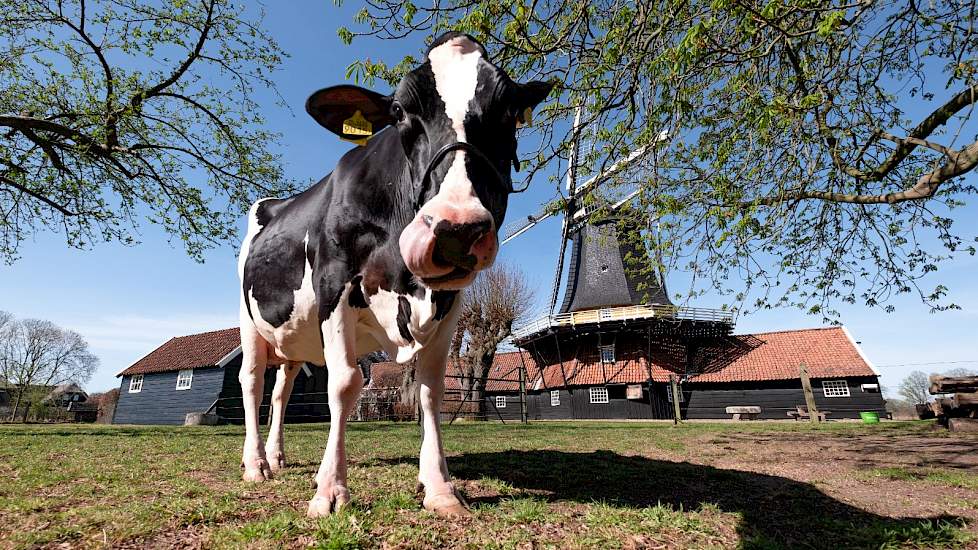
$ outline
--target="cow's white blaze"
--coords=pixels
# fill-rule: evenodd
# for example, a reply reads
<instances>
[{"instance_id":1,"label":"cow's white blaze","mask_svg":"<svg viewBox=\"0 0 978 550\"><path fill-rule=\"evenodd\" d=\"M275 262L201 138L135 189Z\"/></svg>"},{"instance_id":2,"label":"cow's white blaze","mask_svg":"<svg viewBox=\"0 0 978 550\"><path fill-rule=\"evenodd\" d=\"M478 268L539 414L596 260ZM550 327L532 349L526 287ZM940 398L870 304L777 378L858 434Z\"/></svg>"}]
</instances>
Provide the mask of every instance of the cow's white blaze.
<instances>
[{"instance_id":1,"label":"cow's white blaze","mask_svg":"<svg viewBox=\"0 0 978 550\"><path fill-rule=\"evenodd\" d=\"M470 103L475 96L478 82L478 63L482 56L477 45L465 37L456 37L433 49L428 55L434 77L436 90L445 106L445 112L456 134L456 141L467 142L464 124ZM439 195L443 195L450 200L465 202L478 199L465 170L465 151L455 151L454 160L441 186Z\"/></svg>"}]
</instances>

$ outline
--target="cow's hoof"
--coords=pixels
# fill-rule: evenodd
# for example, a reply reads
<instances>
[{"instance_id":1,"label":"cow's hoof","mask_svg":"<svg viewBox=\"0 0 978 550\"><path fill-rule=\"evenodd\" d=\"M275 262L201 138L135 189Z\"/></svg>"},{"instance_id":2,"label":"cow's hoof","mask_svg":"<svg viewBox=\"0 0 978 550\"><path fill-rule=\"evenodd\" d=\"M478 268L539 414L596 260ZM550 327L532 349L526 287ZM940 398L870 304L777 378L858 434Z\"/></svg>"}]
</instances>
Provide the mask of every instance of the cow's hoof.
<instances>
[{"instance_id":1,"label":"cow's hoof","mask_svg":"<svg viewBox=\"0 0 978 550\"><path fill-rule=\"evenodd\" d=\"M263 482L272 479L273 475L272 469L269 464L265 459L258 459L251 461L246 461L243 463L244 471L242 479L247 482Z\"/></svg>"},{"instance_id":2,"label":"cow's hoof","mask_svg":"<svg viewBox=\"0 0 978 550\"><path fill-rule=\"evenodd\" d=\"M323 491L319 491L309 503L307 513L307 517L314 518L324 517L336 512L348 505L350 501L350 493L344 486L335 486Z\"/></svg>"},{"instance_id":3,"label":"cow's hoof","mask_svg":"<svg viewBox=\"0 0 978 550\"><path fill-rule=\"evenodd\" d=\"M286 466L285 454L281 451L266 451L267 460L272 471L273 472L277 472L284 469Z\"/></svg>"},{"instance_id":4,"label":"cow's hoof","mask_svg":"<svg viewBox=\"0 0 978 550\"><path fill-rule=\"evenodd\" d=\"M472 516L468 509L463 496L455 487L450 485L450 492L441 492L436 494L426 495L423 501L423 507L427 510L434 513L438 516L444 518L459 518Z\"/></svg>"}]
</instances>

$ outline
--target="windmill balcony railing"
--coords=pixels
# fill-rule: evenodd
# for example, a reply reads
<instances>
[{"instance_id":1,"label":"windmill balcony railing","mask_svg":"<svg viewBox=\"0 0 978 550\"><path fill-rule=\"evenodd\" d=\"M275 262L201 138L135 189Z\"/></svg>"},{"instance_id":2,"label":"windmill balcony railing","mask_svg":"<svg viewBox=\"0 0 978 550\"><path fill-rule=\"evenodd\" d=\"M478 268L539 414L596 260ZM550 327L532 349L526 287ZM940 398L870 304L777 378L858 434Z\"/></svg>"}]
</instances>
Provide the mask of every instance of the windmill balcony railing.
<instances>
[{"instance_id":1,"label":"windmill balcony railing","mask_svg":"<svg viewBox=\"0 0 978 550\"><path fill-rule=\"evenodd\" d=\"M513 330L512 339L518 340L551 328L655 318L659 318L679 321L686 320L690 321L733 324L733 314L729 311L711 308L684 307L671 305L652 304L650 305L636 305L569 312L543 316Z\"/></svg>"}]
</instances>

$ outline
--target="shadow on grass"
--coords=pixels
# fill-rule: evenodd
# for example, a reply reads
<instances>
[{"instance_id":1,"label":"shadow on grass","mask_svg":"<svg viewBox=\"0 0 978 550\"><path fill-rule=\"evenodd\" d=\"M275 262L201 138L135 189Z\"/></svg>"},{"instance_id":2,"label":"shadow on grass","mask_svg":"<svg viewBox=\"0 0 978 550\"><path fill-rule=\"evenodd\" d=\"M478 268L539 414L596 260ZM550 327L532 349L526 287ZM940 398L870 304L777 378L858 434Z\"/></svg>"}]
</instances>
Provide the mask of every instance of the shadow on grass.
<instances>
[{"instance_id":1,"label":"shadow on grass","mask_svg":"<svg viewBox=\"0 0 978 550\"><path fill-rule=\"evenodd\" d=\"M907 545L915 547L940 547L952 545L962 536L958 529L966 524L962 518L937 515L931 518L890 518L874 514L835 499L809 484L782 477L685 463L655 460L639 456L626 456L607 451L576 453L547 450L471 453L449 458L449 469L456 478L474 480L486 477L499 479L518 489L542 493L550 500L567 500L585 503L601 501L616 507L639 508L661 504L677 510L694 511L704 504L717 506L722 512L739 514L741 518L737 530L745 547L876 548ZM500 499L492 498L482 500L491 506Z\"/></svg>"}]
</instances>

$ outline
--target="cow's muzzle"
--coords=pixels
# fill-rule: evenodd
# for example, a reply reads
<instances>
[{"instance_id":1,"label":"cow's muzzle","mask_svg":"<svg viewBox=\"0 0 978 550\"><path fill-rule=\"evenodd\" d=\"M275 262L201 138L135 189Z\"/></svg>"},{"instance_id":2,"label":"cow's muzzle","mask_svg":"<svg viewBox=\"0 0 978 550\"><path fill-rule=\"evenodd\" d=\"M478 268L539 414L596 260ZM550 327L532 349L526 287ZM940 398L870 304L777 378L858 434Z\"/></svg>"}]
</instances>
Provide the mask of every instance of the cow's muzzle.
<instances>
[{"instance_id":1,"label":"cow's muzzle","mask_svg":"<svg viewBox=\"0 0 978 550\"><path fill-rule=\"evenodd\" d=\"M467 223L456 223L445 219L435 222L430 216L422 215L417 218L402 232L399 243L406 266L428 286L437 289L458 289L468 285L474 278L476 273L492 264L498 246L492 222L486 219Z\"/></svg>"}]
</instances>

